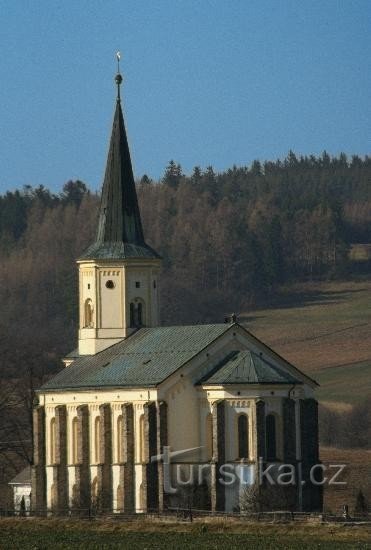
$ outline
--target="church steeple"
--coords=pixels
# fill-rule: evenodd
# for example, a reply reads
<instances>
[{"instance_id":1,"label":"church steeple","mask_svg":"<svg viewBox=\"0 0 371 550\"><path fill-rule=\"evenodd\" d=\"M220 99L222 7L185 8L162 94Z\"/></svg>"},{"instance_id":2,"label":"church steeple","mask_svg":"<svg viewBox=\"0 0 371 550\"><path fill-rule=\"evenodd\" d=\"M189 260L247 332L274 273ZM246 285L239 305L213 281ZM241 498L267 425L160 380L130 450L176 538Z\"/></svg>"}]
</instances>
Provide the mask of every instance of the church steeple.
<instances>
[{"instance_id":1,"label":"church steeple","mask_svg":"<svg viewBox=\"0 0 371 550\"><path fill-rule=\"evenodd\" d=\"M118 93L108 156L103 186L97 236L97 242L122 242L143 245L144 239L130 155L121 105L120 93L121 76L119 72L115 78L118 85Z\"/></svg>"},{"instance_id":2,"label":"church steeple","mask_svg":"<svg viewBox=\"0 0 371 550\"><path fill-rule=\"evenodd\" d=\"M88 248L78 260L79 270L79 307L80 311L79 348L79 355L94 354L116 343L141 327L154 327L160 324L159 311L158 278L161 266L161 260L158 254L145 243L125 127L121 105L120 90L122 79L119 69L115 79L117 86L117 94L115 111L102 192L98 225L95 242Z\"/></svg>"},{"instance_id":3,"label":"church steeple","mask_svg":"<svg viewBox=\"0 0 371 550\"><path fill-rule=\"evenodd\" d=\"M103 185L96 238L95 242L86 250L81 259L115 258L120 259L131 257L159 257L157 253L145 243L135 184L129 148L121 104L120 87L123 80L118 66L118 71L115 77L115 81L117 85L117 97L109 148Z\"/></svg>"}]
</instances>

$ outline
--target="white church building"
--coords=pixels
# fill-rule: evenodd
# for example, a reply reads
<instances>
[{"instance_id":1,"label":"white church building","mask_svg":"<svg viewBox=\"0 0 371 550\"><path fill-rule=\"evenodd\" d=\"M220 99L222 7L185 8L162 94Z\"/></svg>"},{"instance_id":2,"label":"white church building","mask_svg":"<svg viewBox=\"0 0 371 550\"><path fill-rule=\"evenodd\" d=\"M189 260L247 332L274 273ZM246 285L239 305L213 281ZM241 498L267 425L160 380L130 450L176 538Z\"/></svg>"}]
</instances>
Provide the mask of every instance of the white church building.
<instances>
[{"instance_id":1,"label":"white church building","mask_svg":"<svg viewBox=\"0 0 371 550\"><path fill-rule=\"evenodd\" d=\"M159 308L161 257L145 243L120 98L121 74L116 74L117 97L95 241L77 260L79 275L79 321L78 348L64 360L65 368L39 389L34 410L34 462L32 468L32 508L37 512L95 508L104 511L133 512L162 511L192 498L194 506L217 511L238 509L243 483L253 483L254 475L272 463L276 473L283 464L291 466L297 480L287 491L290 508L300 510L320 510L322 505L321 488L308 481L311 467L318 462L318 420L314 381L280 356L236 322L208 325L182 326L161 326Z\"/></svg>"}]
</instances>

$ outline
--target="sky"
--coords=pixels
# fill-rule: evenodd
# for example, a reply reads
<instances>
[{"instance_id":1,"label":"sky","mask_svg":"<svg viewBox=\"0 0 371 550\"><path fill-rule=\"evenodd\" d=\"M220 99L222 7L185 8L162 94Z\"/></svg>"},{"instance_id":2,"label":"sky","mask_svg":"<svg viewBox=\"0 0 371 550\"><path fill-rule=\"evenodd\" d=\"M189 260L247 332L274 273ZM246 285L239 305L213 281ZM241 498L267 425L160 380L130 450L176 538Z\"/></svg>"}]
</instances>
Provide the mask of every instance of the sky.
<instances>
[{"instance_id":1,"label":"sky","mask_svg":"<svg viewBox=\"0 0 371 550\"><path fill-rule=\"evenodd\" d=\"M116 68L115 52L121 50L122 93L125 120L136 178L146 174L158 180L171 158L180 163L185 173L190 174L196 165L222 171L233 166L250 165L254 159L271 160L285 157L290 149L299 154L320 154L324 149L334 156L342 152L363 156L371 152L371 0L196 0L73 0L0 0L0 193L27 185L44 185L57 193L69 179L81 179L94 190L99 189L103 178L116 94L114 79Z\"/></svg>"}]
</instances>

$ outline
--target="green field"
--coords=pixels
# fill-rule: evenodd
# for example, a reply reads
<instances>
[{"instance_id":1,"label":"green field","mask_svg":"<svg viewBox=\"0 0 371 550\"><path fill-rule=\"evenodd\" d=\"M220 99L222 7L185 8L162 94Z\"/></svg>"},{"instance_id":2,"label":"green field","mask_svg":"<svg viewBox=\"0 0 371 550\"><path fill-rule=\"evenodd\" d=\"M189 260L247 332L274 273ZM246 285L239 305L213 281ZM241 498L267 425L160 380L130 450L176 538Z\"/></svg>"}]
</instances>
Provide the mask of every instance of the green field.
<instances>
[{"instance_id":1,"label":"green field","mask_svg":"<svg viewBox=\"0 0 371 550\"><path fill-rule=\"evenodd\" d=\"M254 310L241 317L241 321L256 335L299 368L317 380L322 385L317 394L320 400L342 403L354 403L371 395L371 281L354 282L311 284L304 285L284 294L270 309Z\"/></svg>"},{"instance_id":2,"label":"green field","mask_svg":"<svg viewBox=\"0 0 371 550\"><path fill-rule=\"evenodd\" d=\"M371 362L366 362L358 363L325 369L318 372L317 379L321 385L317 393L319 400L323 402L334 401L342 403L342 402L354 404L360 401L361 397L371 394Z\"/></svg>"},{"instance_id":3,"label":"green field","mask_svg":"<svg viewBox=\"0 0 371 550\"><path fill-rule=\"evenodd\" d=\"M337 549L341 548L358 549L371 549L371 526L316 525L288 524L279 525L242 523L231 520L206 523L197 521L191 524L139 521L128 523L117 520L105 521L18 519L2 519L0 523L0 548L6 550L30 549L34 550L51 549L90 549L121 548L139 549L176 548L248 549Z\"/></svg>"}]
</instances>

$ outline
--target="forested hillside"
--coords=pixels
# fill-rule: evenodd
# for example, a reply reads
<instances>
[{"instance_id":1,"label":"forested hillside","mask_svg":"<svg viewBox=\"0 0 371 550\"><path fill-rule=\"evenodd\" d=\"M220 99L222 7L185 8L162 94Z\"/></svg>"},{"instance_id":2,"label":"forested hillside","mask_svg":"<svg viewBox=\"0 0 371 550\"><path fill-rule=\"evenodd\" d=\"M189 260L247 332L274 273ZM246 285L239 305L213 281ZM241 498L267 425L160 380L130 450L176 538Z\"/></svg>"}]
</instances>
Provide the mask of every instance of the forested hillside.
<instances>
[{"instance_id":1,"label":"forested hillside","mask_svg":"<svg viewBox=\"0 0 371 550\"><path fill-rule=\"evenodd\" d=\"M268 303L281 286L308 279L347 278L353 276L348 257L350 243L371 243L371 158L330 157L325 153L320 157L296 157L291 151L285 160L265 163L254 162L251 167L233 168L217 175L210 166L205 170L196 167L190 177L183 176L180 166L174 162L169 163L161 182L154 182L145 175L137 185L146 239L164 258L162 301L162 316L164 324L214 321L221 322L225 314ZM3 376L18 374L30 368L44 372L58 367L59 357L73 348L76 342L77 296L76 258L94 238L99 197L89 191L84 182L67 182L60 194L54 194L42 187L27 188L0 196L0 293L1 307L0 330L0 368Z\"/></svg>"}]
</instances>

